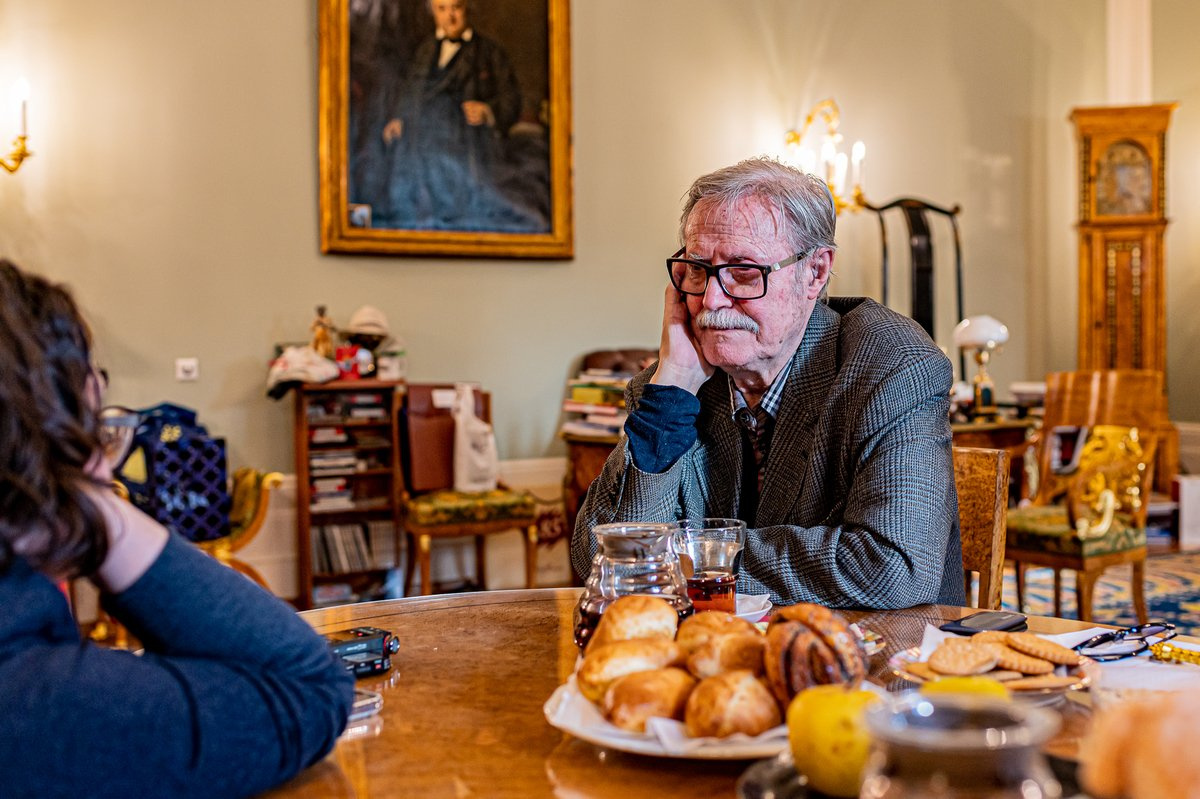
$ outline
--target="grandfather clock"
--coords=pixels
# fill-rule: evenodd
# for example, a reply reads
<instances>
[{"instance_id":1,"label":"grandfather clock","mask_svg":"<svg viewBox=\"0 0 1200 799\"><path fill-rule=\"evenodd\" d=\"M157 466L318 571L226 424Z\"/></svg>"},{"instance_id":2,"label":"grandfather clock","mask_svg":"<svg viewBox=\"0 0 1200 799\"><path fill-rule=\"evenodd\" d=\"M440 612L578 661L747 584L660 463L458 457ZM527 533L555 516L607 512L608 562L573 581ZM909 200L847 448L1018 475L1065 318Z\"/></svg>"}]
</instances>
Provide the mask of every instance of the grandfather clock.
<instances>
[{"instance_id":1,"label":"grandfather clock","mask_svg":"<svg viewBox=\"0 0 1200 799\"><path fill-rule=\"evenodd\" d=\"M1165 213L1165 155L1166 133L1175 103L1142 106L1078 108L1072 112L1079 150L1079 282L1078 361L1080 369L1148 369L1166 372L1164 264L1163 239L1167 221ZM1159 453L1155 479L1156 489L1168 492L1178 464L1178 433L1168 421L1166 397L1160 399Z\"/></svg>"}]
</instances>

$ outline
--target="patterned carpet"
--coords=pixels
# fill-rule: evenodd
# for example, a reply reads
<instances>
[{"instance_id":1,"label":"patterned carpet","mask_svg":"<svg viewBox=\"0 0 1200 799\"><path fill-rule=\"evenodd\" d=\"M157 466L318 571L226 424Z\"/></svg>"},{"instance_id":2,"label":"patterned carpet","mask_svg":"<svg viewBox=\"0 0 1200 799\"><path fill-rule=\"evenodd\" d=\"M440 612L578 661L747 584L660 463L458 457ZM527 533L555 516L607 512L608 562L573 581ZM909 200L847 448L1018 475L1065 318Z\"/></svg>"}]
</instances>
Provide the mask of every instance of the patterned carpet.
<instances>
[{"instance_id":1,"label":"patterned carpet","mask_svg":"<svg viewBox=\"0 0 1200 799\"><path fill-rule=\"evenodd\" d=\"M1181 633L1200 635L1200 552L1151 555L1147 561L1145 591L1150 619L1174 622ZM1119 566L1108 569L1096 583L1093 619L1101 623L1128 625L1136 623L1130 592L1130 566ZM1053 615L1053 578L1051 569L1028 567L1026 571L1026 612L1033 615ZM1063 615L1070 618L1077 617L1073 571L1063 571ZM1011 567L1006 569L1003 593L1003 608L1015 610L1016 596L1015 576Z\"/></svg>"}]
</instances>

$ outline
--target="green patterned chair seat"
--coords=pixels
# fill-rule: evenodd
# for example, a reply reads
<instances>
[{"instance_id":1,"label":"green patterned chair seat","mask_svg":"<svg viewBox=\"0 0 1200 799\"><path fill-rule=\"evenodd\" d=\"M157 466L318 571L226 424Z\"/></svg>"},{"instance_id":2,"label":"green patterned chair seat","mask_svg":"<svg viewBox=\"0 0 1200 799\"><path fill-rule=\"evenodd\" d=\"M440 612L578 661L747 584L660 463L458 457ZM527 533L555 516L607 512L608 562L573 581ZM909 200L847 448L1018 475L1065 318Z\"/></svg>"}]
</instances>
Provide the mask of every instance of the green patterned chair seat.
<instances>
[{"instance_id":1,"label":"green patterned chair seat","mask_svg":"<svg viewBox=\"0 0 1200 799\"><path fill-rule=\"evenodd\" d=\"M484 492L459 492L451 490L437 491L411 498L408 504L409 518L412 523L423 526L486 522L511 518L532 517L536 515L534 497L527 492L496 489Z\"/></svg>"},{"instance_id":2,"label":"green patterned chair seat","mask_svg":"<svg viewBox=\"0 0 1200 799\"><path fill-rule=\"evenodd\" d=\"M1119 518L1114 518L1108 531L1102 536L1084 540L1069 525L1065 506L1059 505L1048 505L1010 509L1007 519L1007 548L1011 550L1039 551L1049 554L1058 554L1079 557L1093 557L1132 550L1143 546L1147 543L1145 529L1129 526Z\"/></svg>"}]
</instances>

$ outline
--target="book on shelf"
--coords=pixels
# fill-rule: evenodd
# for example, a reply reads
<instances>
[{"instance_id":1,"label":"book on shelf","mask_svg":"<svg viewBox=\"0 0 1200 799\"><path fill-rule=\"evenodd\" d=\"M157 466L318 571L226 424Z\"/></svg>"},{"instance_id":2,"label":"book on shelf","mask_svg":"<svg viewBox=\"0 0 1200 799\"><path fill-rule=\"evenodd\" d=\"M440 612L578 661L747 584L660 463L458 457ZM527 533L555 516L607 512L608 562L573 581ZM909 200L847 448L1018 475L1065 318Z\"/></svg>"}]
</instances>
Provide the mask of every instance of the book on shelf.
<instances>
[{"instance_id":1,"label":"book on shelf","mask_svg":"<svg viewBox=\"0 0 1200 799\"><path fill-rule=\"evenodd\" d=\"M357 470L352 466L326 466L310 468L309 473L311 477L322 477L345 476L352 474Z\"/></svg>"},{"instance_id":2,"label":"book on shelf","mask_svg":"<svg viewBox=\"0 0 1200 799\"><path fill-rule=\"evenodd\" d=\"M311 539L311 545L312 567L316 573L327 573L332 571L327 542L323 527L313 526L310 531Z\"/></svg>"},{"instance_id":3,"label":"book on shelf","mask_svg":"<svg viewBox=\"0 0 1200 799\"><path fill-rule=\"evenodd\" d=\"M587 423L610 428L615 432L619 431L622 428L627 417L626 413L623 412L617 415L597 414L587 414L582 417L583 421Z\"/></svg>"},{"instance_id":4,"label":"book on shelf","mask_svg":"<svg viewBox=\"0 0 1200 799\"><path fill-rule=\"evenodd\" d=\"M382 394L373 392L364 392L360 393L351 393L345 394L341 397L348 405L371 406L371 405L380 406L384 404L384 397Z\"/></svg>"},{"instance_id":5,"label":"book on shelf","mask_svg":"<svg viewBox=\"0 0 1200 799\"><path fill-rule=\"evenodd\" d=\"M348 488L347 480L343 477L319 477L311 480L311 489L314 494L346 491Z\"/></svg>"},{"instance_id":6,"label":"book on shelf","mask_svg":"<svg viewBox=\"0 0 1200 799\"><path fill-rule=\"evenodd\" d=\"M579 403L597 405L610 405L619 406L623 404L624 389L615 387L591 386L570 386L569 391L569 400Z\"/></svg>"},{"instance_id":7,"label":"book on shelf","mask_svg":"<svg viewBox=\"0 0 1200 799\"><path fill-rule=\"evenodd\" d=\"M310 429L309 436L310 443L317 444L331 444L346 443L349 441L349 437L343 428L339 427L322 427Z\"/></svg>"},{"instance_id":8,"label":"book on shelf","mask_svg":"<svg viewBox=\"0 0 1200 799\"><path fill-rule=\"evenodd\" d=\"M350 510L355 508L355 501L349 496L342 497L330 497L322 498L312 501L309 506L310 512L316 512L338 510Z\"/></svg>"},{"instance_id":9,"label":"book on shelf","mask_svg":"<svg viewBox=\"0 0 1200 799\"><path fill-rule=\"evenodd\" d=\"M399 563L395 549L395 539L393 522L389 520L372 520L367 522L369 548L375 568L393 568Z\"/></svg>"},{"instance_id":10,"label":"book on shelf","mask_svg":"<svg viewBox=\"0 0 1200 799\"><path fill-rule=\"evenodd\" d=\"M387 416L387 410L381 406L356 406L349 409L349 417L352 419L385 419Z\"/></svg>"},{"instance_id":11,"label":"book on shelf","mask_svg":"<svg viewBox=\"0 0 1200 799\"><path fill-rule=\"evenodd\" d=\"M588 422L582 419L569 419L562 422L561 433L586 437L609 438L620 434L620 426L600 425Z\"/></svg>"},{"instance_id":12,"label":"book on shelf","mask_svg":"<svg viewBox=\"0 0 1200 799\"><path fill-rule=\"evenodd\" d=\"M588 413L601 414L616 415L623 412L623 406L614 404L585 403L570 399L563 400L563 411L568 412L590 414Z\"/></svg>"}]
</instances>

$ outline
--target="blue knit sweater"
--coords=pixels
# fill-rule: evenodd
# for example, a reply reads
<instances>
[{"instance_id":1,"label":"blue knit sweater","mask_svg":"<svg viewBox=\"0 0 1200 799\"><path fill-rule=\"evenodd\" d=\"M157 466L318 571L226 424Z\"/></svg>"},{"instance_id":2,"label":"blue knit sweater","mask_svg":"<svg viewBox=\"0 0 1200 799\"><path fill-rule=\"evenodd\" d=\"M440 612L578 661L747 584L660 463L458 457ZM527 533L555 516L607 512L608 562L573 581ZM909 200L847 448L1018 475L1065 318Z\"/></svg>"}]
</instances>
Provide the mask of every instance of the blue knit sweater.
<instances>
[{"instance_id":1,"label":"blue knit sweater","mask_svg":"<svg viewBox=\"0 0 1200 799\"><path fill-rule=\"evenodd\" d=\"M223 797L253 795L291 777L329 752L345 725L353 693L353 678L335 661L326 644L289 606L173 534L160 557L132 587L105 600L105 608L144 643L144 655L105 649L81 640L64 596L51 581L18 559L0 577L0 797Z\"/></svg>"}]
</instances>

